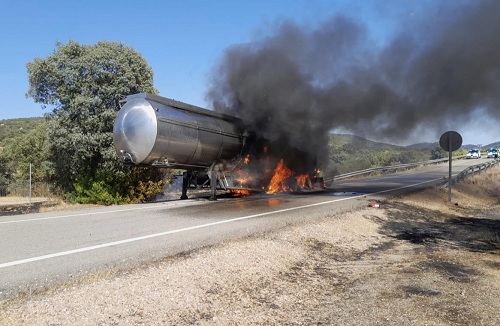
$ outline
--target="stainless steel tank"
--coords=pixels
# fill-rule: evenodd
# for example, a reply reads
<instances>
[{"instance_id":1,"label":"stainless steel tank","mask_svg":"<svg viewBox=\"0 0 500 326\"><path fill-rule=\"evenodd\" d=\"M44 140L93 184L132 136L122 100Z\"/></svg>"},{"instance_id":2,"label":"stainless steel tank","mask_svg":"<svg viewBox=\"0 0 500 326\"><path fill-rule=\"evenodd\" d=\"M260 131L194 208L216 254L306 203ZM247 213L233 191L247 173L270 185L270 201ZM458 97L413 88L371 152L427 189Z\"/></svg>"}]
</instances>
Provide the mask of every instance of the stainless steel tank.
<instances>
[{"instance_id":1,"label":"stainless steel tank","mask_svg":"<svg viewBox=\"0 0 500 326\"><path fill-rule=\"evenodd\" d=\"M172 167L183 169L195 169L208 168L215 162L233 159L241 153L243 144L243 132L239 120L233 117L155 95L144 93L128 96L115 121L113 135L115 149L122 162L132 164Z\"/></svg>"}]
</instances>

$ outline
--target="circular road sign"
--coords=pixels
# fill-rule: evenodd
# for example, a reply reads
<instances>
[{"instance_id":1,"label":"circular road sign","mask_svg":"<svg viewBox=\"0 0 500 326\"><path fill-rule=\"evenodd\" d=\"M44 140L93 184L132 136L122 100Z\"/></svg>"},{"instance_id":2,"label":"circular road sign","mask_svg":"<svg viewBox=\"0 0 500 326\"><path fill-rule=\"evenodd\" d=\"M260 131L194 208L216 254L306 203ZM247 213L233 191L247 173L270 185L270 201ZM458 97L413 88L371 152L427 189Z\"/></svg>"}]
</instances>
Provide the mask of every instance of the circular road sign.
<instances>
[{"instance_id":1,"label":"circular road sign","mask_svg":"<svg viewBox=\"0 0 500 326\"><path fill-rule=\"evenodd\" d=\"M461 147L462 143L462 138L460 134L454 131L448 131L444 133L443 133L440 138L439 143L442 149L449 152L458 150Z\"/></svg>"}]
</instances>

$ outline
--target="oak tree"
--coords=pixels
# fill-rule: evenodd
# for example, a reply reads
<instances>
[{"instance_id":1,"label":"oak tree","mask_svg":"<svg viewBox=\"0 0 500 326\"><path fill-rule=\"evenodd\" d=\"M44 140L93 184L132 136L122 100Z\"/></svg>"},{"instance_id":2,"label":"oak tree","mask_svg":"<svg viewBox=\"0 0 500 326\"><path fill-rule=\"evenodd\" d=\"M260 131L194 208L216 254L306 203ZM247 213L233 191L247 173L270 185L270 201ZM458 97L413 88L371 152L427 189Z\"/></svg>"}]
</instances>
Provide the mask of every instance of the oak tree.
<instances>
[{"instance_id":1,"label":"oak tree","mask_svg":"<svg viewBox=\"0 0 500 326\"><path fill-rule=\"evenodd\" d=\"M26 95L44 107L52 109L48 115L48 139L50 154L58 186L66 193L79 192L78 196L84 196L98 185L101 192L106 192L106 196L122 198L135 191L124 188L123 181L133 174L139 178L145 173L133 173L119 165L112 143L112 133L114 121L120 106L120 100L127 95L143 92L154 93L153 80L153 71L144 58L135 50L120 43L103 41L92 45L82 45L72 40L65 44L57 43L55 51L46 58L36 58L27 64L29 79L29 89ZM160 179L154 172L148 171L148 177Z\"/></svg>"}]
</instances>

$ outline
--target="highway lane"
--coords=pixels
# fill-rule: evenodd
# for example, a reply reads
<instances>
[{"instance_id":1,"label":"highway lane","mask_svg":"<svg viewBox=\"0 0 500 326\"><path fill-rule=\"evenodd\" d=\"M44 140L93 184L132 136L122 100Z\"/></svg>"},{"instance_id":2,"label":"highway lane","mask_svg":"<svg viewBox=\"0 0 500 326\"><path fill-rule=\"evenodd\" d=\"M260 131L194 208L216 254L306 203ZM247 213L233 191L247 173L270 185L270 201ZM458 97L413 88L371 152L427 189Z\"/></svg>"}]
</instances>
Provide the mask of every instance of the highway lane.
<instances>
[{"instance_id":1,"label":"highway lane","mask_svg":"<svg viewBox=\"0 0 500 326\"><path fill-rule=\"evenodd\" d=\"M45 287L96 273L107 273L140 265L199 248L248 236L257 235L293 224L333 215L365 206L371 201L393 194L431 185L442 181L448 172L448 166L444 164L378 177L334 182L328 191L295 194L257 195L241 198L222 198L215 202L204 199L177 200L160 203L92 208L83 210L0 217L0 298L10 297L19 292L29 293ZM454 162L454 174L461 172L465 167L485 160L463 161Z\"/></svg>"},{"instance_id":2,"label":"highway lane","mask_svg":"<svg viewBox=\"0 0 500 326\"><path fill-rule=\"evenodd\" d=\"M382 175L378 177L372 177L368 178L334 181L331 187L337 191L347 191L367 193L383 192L386 189L391 189L397 187L412 186L413 189L418 188L423 188L427 186L426 182L430 180L442 180L444 183L448 177L448 163L444 164L430 165L403 172ZM453 162L452 173L454 177L468 167L474 165L489 161L479 159L481 160L458 160ZM402 188L403 193L405 188ZM416 184L422 184L419 186Z\"/></svg>"}]
</instances>

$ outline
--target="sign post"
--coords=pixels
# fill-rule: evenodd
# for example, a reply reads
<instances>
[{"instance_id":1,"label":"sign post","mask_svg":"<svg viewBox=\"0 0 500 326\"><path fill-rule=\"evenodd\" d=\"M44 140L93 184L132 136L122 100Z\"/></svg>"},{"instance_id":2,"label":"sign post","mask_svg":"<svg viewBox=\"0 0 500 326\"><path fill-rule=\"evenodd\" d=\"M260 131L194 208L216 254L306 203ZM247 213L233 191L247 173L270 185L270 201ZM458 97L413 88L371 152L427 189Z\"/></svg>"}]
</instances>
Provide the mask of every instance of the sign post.
<instances>
[{"instance_id":1,"label":"sign post","mask_svg":"<svg viewBox=\"0 0 500 326\"><path fill-rule=\"evenodd\" d=\"M29 168L29 205L31 208L32 200L32 165L30 161Z\"/></svg>"},{"instance_id":2,"label":"sign post","mask_svg":"<svg viewBox=\"0 0 500 326\"><path fill-rule=\"evenodd\" d=\"M443 133L440 138L439 143L442 149L449 152L449 167L448 190L448 201L451 202L452 175L452 152L459 149L462 144L462 138L460 134L454 131L448 131Z\"/></svg>"}]
</instances>

